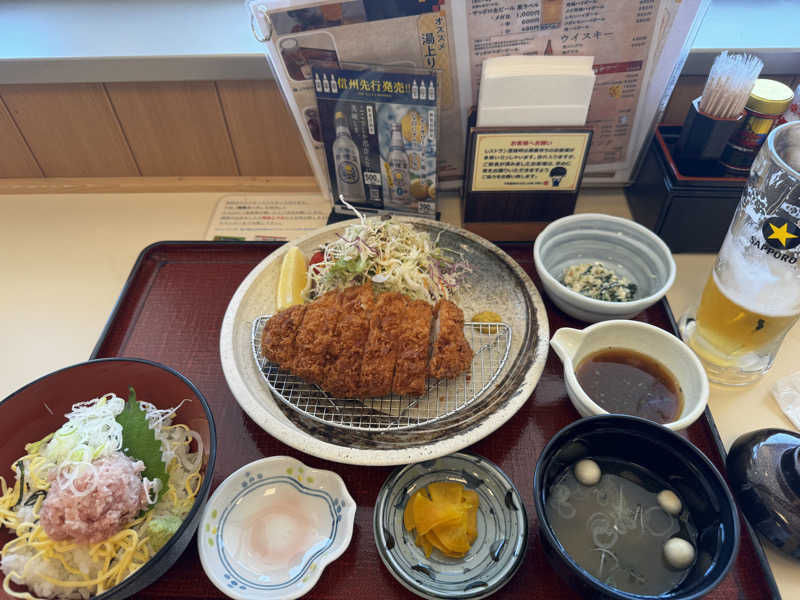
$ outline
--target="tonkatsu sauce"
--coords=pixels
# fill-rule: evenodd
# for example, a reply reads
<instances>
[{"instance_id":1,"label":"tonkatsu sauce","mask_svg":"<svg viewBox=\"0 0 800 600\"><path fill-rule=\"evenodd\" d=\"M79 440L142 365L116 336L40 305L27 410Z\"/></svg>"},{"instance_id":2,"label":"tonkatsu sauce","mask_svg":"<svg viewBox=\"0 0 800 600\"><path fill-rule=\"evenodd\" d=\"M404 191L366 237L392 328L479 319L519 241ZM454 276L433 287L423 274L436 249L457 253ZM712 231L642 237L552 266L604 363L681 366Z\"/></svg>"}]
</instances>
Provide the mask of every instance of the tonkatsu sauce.
<instances>
[{"instance_id":1,"label":"tonkatsu sauce","mask_svg":"<svg viewBox=\"0 0 800 600\"><path fill-rule=\"evenodd\" d=\"M681 414L683 402L682 392L674 377L665 366L649 356L627 349L610 348L590 354L582 360L576 370L578 382L588 396L597 404L610 413L626 414L642 417L663 424L673 421Z\"/></svg>"}]
</instances>

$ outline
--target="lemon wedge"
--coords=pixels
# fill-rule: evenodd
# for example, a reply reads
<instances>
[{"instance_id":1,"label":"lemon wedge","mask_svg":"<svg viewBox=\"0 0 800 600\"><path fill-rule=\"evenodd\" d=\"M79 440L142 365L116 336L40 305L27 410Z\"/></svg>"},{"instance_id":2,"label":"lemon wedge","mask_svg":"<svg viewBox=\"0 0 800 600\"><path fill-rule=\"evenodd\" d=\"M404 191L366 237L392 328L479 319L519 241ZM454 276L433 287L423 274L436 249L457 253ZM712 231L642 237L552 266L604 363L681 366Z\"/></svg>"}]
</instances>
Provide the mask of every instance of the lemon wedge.
<instances>
[{"instance_id":1,"label":"lemon wedge","mask_svg":"<svg viewBox=\"0 0 800 600\"><path fill-rule=\"evenodd\" d=\"M302 293L306 286L307 282L307 264L306 257L297 247L293 246L288 249L282 263L277 290L276 307L278 311L282 310L294 305L302 303Z\"/></svg>"}]
</instances>

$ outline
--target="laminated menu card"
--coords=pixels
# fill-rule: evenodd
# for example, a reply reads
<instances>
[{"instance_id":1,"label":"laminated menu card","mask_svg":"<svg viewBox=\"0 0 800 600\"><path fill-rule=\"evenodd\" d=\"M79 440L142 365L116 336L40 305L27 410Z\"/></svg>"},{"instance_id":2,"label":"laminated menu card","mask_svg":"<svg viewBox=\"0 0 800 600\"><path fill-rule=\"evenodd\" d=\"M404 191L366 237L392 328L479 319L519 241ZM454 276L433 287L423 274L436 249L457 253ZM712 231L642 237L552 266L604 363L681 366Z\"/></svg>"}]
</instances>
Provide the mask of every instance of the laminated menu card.
<instances>
[{"instance_id":1,"label":"laminated menu card","mask_svg":"<svg viewBox=\"0 0 800 600\"><path fill-rule=\"evenodd\" d=\"M608 3L595 0L541 0L525 2L507 0L246 0L254 34L262 44L275 78L300 131L314 175L325 194L330 188L323 150L316 127L317 119L313 84L310 78L312 65L338 68L352 63L387 65L404 69L427 68L439 72L440 126L447 134L438 140L438 188L455 190L463 179L467 121L478 99L483 61L493 57L550 55L593 56L592 68L596 76L588 112L588 124L595 132L587 163L586 183L624 183L631 181L636 165L660 118L710 0L617 0Z\"/></svg>"},{"instance_id":2,"label":"laminated menu card","mask_svg":"<svg viewBox=\"0 0 800 600\"><path fill-rule=\"evenodd\" d=\"M334 201L334 211L347 212L346 204L378 212L398 212L436 218L437 151L439 119L437 74L433 71L401 72L376 68L362 69L328 68L313 65L311 74L317 99L317 111Z\"/></svg>"}]
</instances>

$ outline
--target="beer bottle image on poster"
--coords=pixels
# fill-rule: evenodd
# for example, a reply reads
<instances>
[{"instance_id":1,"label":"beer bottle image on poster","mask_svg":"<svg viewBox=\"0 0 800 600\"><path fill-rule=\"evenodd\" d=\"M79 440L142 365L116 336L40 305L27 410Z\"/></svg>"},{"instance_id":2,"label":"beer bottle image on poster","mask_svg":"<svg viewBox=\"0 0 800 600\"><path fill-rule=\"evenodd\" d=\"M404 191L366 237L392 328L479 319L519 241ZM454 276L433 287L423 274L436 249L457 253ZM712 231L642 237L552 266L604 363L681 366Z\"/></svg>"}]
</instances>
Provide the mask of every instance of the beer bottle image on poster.
<instances>
[{"instance_id":1,"label":"beer bottle image on poster","mask_svg":"<svg viewBox=\"0 0 800 600\"><path fill-rule=\"evenodd\" d=\"M390 194L392 203L402 205L406 205L410 203L410 197L409 158L406 152L400 123L392 123L390 151L387 158L390 180Z\"/></svg>"},{"instance_id":2,"label":"beer bottle image on poster","mask_svg":"<svg viewBox=\"0 0 800 600\"><path fill-rule=\"evenodd\" d=\"M383 165L384 185L384 207L394 211L422 214L435 209L436 165L436 140L435 136L436 116L433 108L422 106L410 106L406 104L388 103L378 108L378 125ZM419 90L424 86L427 91L430 87L429 82L423 80Z\"/></svg>"},{"instance_id":3,"label":"beer bottle image on poster","mask_svg":"<svg viewBox=\"0 0 800 600\"><path fill-rule=\"evenodd\" d=\"M336 137L332 146L336 177L337 192L339 197L351 202L363 203L366 199L362 176L361 163L358 148L352 138L344 113L338 111L335 115L335 123Z\"/></svg>"}]
</instances>

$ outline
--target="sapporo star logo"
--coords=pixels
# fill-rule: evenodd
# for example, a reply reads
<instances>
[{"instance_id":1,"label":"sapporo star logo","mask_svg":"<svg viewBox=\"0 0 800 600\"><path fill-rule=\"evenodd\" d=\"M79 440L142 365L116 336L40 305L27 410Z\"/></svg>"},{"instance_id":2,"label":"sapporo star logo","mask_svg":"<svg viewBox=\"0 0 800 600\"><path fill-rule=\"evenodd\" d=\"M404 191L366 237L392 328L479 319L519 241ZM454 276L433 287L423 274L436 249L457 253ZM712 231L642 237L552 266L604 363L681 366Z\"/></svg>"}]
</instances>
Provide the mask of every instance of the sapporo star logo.
<instances>
[{"instance_id":1,"label":"sapporo star logo","mask_svg":"<svg viewBox=\"0 0 800 600\"><path fill-rule=\"evenodd\" d=\"M780 217L770 217L763 222L761 230L765 242L772 248L778 250L792 250L800 244L800 228L792 222Z\"/></svg>"},{"instance_id":2,"label":"sapporo star logo","mask_svg":"<svg viewBox=\"0 0 800 600\"><path fill-rule=\"evenodd\" d=\"M781 243L784 248L787 246L787 239L793 238L797 238L798 236L787 231L788 223L784 223L781 227L776 227L773 223L768 223L772 230L772 234L767 239L778 239Z\"/></svg>"}]
</instances>

